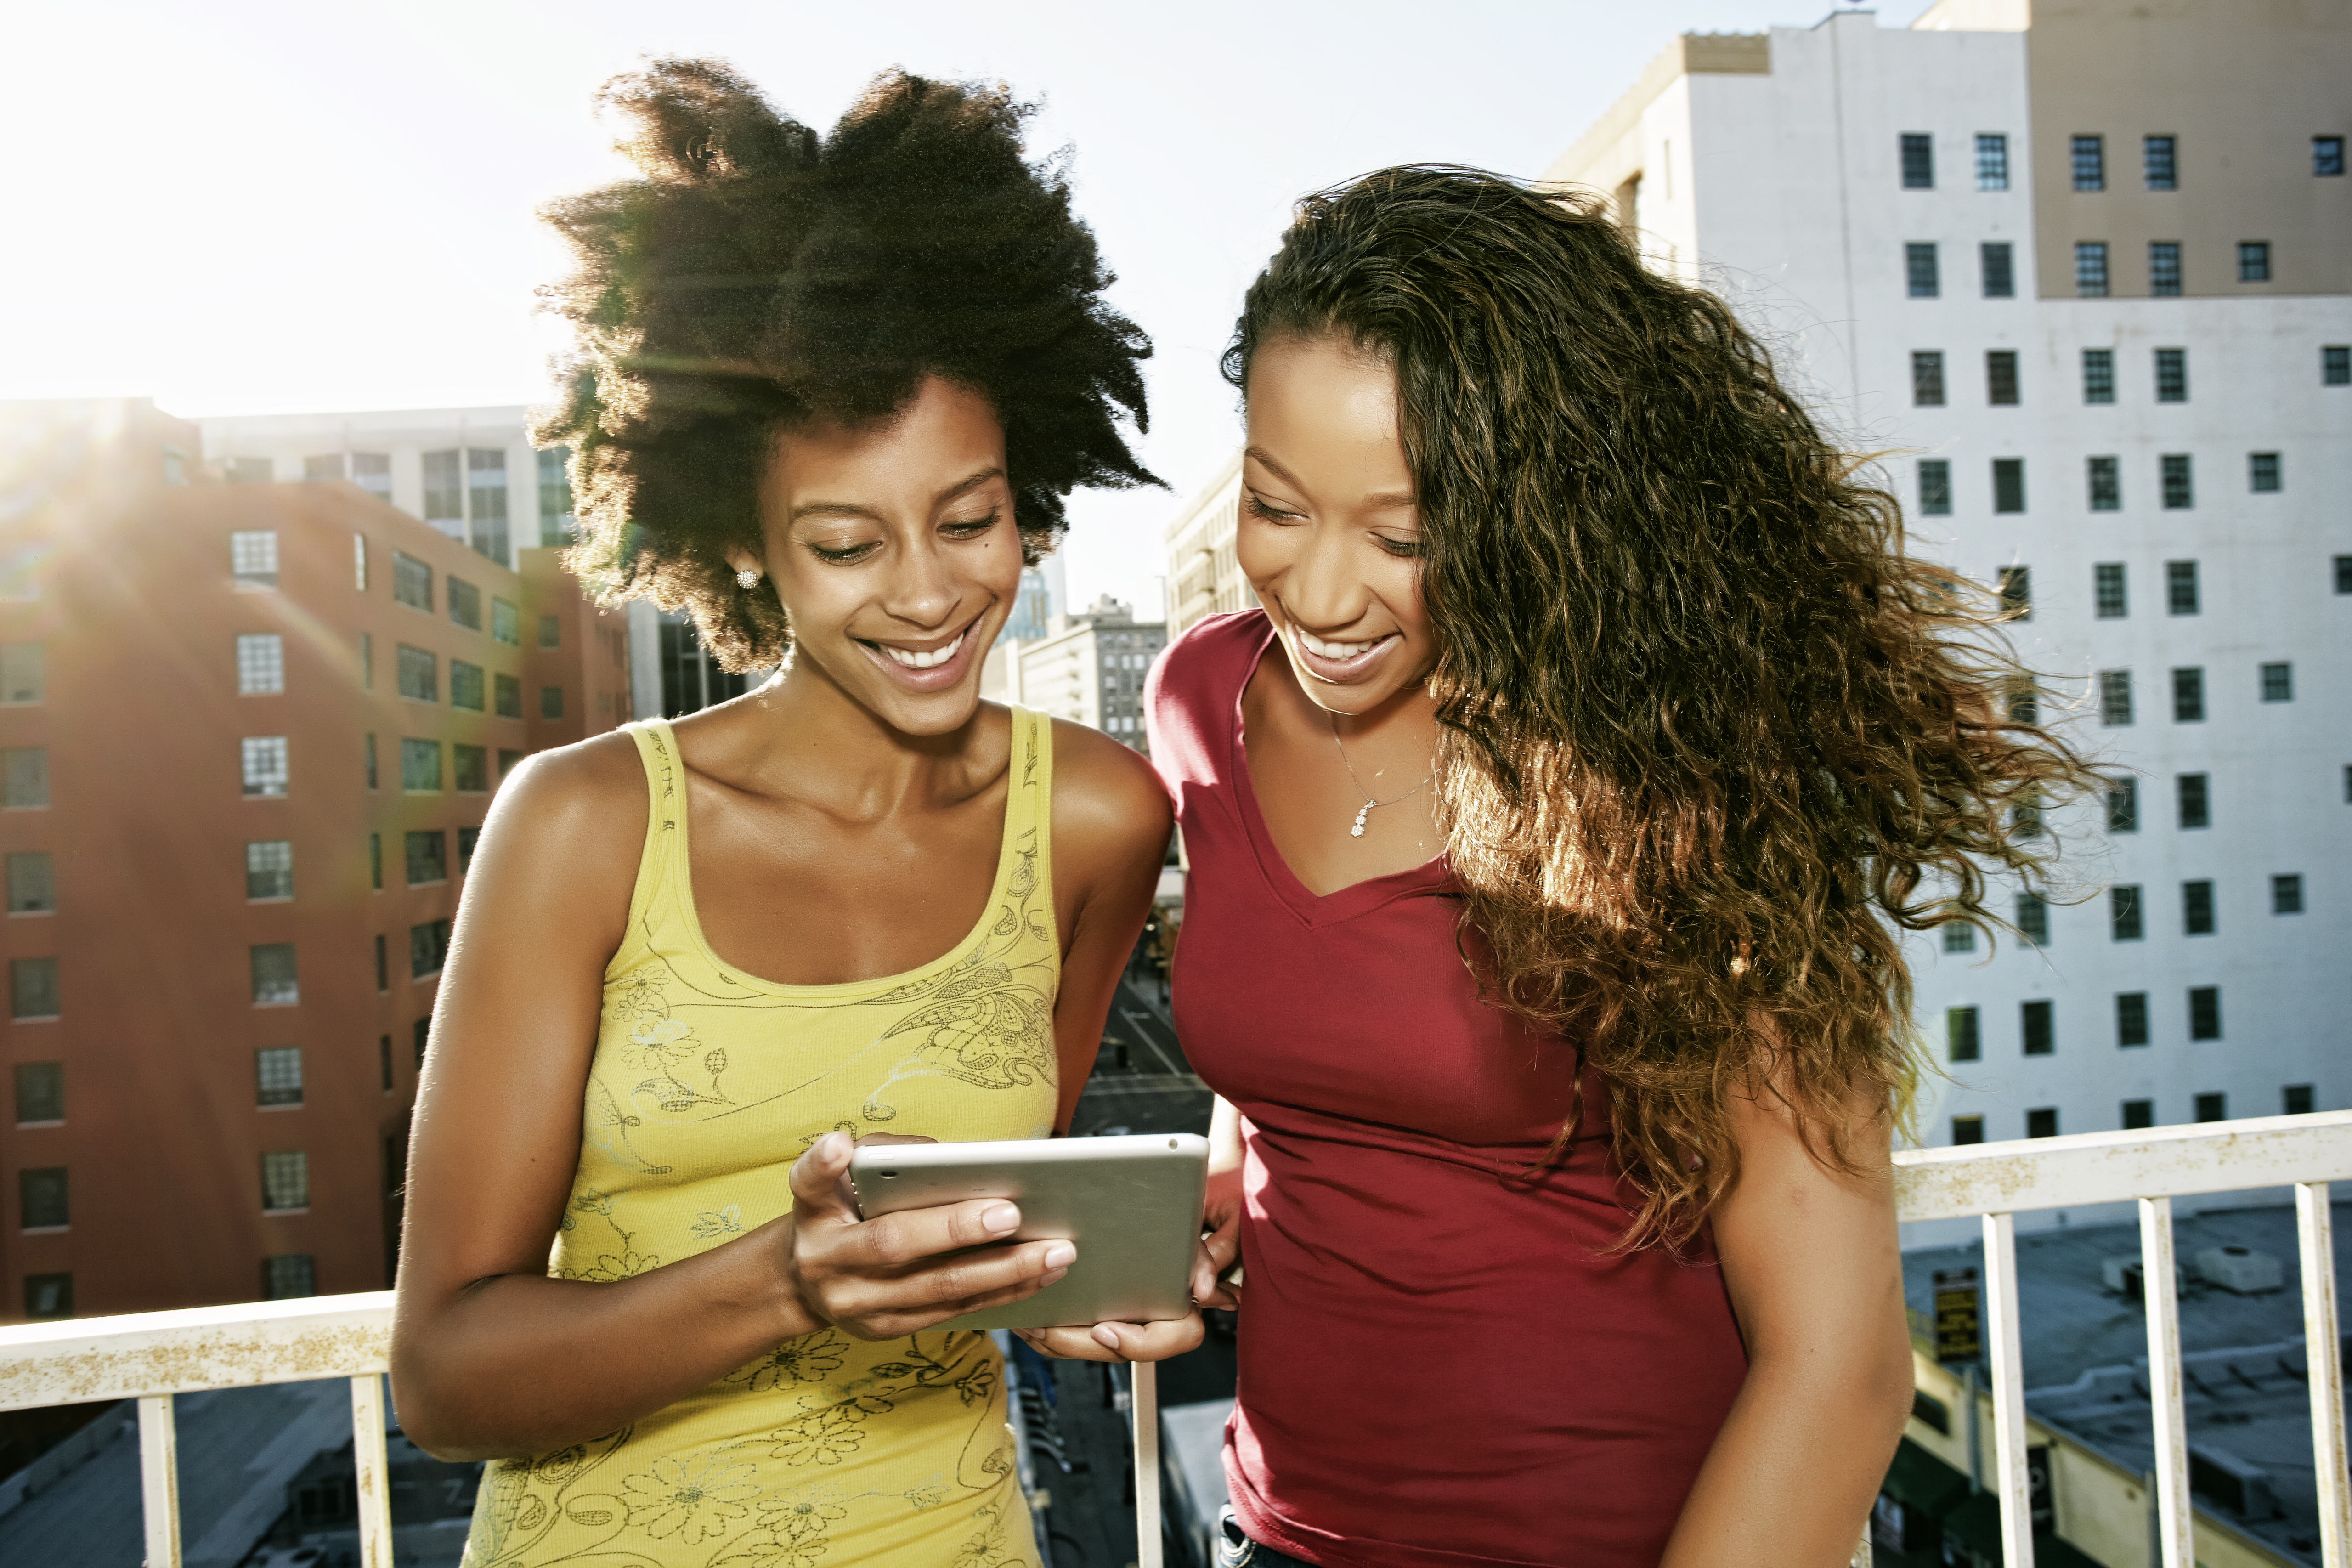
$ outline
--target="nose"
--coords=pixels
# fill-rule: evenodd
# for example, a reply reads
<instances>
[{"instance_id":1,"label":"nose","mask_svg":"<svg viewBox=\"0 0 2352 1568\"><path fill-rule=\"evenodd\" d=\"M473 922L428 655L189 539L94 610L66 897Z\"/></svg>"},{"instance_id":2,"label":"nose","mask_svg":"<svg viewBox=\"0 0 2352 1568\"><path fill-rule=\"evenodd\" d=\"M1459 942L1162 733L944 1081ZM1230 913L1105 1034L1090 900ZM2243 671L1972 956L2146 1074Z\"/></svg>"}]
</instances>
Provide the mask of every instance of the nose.
<instances>
[{"instance_id":1,"label":"nose","mask_svg":"<svg viewBox=\"0 0 2352 1568\"><path fill-rule=\"evenodd\" d=\"M1283 605L1293 621L1318 633L1341 631L1362 617L1372 595L1360 570L1360 560L1353 531L1326 520L1318 520L1306 530L1299 552L1286 573L1279 590Z\"/></svg>"},{"instance_id":2,"label":"nose","mask_svg":"<svg viewBox=\"0 0 2352 1568\"><path fill-rule=\"evenodd\" d=\"M908 547L897 552L883 596L883 608L896 618L928 631L942 629L955 618L964 597L933 532L926 529L918 531Z\"/></svg>"}]
</instances>

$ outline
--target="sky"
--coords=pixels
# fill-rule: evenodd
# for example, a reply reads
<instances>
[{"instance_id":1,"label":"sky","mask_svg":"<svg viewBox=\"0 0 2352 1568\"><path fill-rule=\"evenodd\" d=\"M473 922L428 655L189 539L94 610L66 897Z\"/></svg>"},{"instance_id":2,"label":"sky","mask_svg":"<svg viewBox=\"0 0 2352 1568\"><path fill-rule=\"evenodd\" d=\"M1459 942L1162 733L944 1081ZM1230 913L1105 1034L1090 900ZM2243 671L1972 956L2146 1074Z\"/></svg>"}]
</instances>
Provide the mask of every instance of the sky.
<instances>
[{"instance_id":1,"label":"sky","mask_svg":"<svg viewBox=\"0 0 2352 1568\"><path fill-rule=\"evenodd\" d=\"M1214 369L1242 291L1273 248L1298 195L1390 163L1439 160L1539 175L1676 34L1816 24L1839 0L1461 0L1408 5L1392 0L1184 0L1180 4L896 0L887 5L701 0L694 5L405 0L396 6L261 0L36 0L0 9L0 56L14 66L0 100L0 399L142 395L178 416L530 404L548 395L547 363L562 342L532 295L566 260L534 209L626 173L590 106L599 83L652 56L710 56L730 61L796 119L827 129L878 69L1003 81L1041 107L1030 131L1036 156L1070 147L1076 202L1119 277L1110 299L1154 338L1145 461L1171 489L1074 497L1066 580L1078 607L1109 593L1155 618L1162 603L1160 530L1236 444L1238 410ZM1881 26L1906 26L1927 0L1890 0L1875 7Z\"/></svg>"}]
</instances>

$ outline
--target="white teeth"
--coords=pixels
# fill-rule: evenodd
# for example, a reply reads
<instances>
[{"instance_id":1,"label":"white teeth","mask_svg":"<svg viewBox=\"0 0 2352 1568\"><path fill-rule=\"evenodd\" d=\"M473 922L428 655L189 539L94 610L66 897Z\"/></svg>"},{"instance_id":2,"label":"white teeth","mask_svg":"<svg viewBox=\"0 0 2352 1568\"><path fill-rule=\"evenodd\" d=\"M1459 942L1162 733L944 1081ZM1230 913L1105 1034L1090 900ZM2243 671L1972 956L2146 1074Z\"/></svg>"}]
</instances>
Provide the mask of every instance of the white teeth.
<instances>
[{"instance_id":1,"label":"white teeth","mask_svg":"<svg viewBox=\"0 0 2352 1568\"><path fill-rule=\"evenodd\" d=\"M958 635L954 640L940 648L927 652L909 651L887 645L876 645L894 661L905 667L917 669L928 669L944 664L953 658L969 631Z\"/></svg>"},{"instance_id":2,"label":"white teeth","mask_svg":"<svg viewBox=\"0 0 2352 1568\"><path fill-rule=\"evenodd\" d=\"M1342 661L1360 656L1381 639L1359 642L1328 642L1302 631L1297 634L1303 647L1309 652L1325 658Z\"/></svg>"}]
</instances>

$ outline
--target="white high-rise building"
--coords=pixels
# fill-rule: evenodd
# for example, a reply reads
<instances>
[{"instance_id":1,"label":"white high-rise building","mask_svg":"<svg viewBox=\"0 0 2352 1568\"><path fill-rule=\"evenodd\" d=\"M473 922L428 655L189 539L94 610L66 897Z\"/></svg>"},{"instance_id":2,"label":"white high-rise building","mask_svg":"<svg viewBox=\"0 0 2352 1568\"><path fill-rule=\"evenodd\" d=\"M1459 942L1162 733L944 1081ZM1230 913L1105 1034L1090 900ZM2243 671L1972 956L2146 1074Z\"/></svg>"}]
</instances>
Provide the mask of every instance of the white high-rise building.
<instances>
[{"instance_id":1,"label":"white high-rise building","mask_svg":"<svg viewBox=\"0 0 2352 1568\"><path fill-rule=\"evenodd\" d=\"M2045 675L2038 700L2116 781L2105 807L2054 814L2066 903L2000 899L2040 943L1914 942L1918 1020L1950 1079L1927 1087L1921 1138L1937 1144L2347 1107L2352 1089L2352 182L2342 172L2352 116L2352 7L2255 0L1944 0L1904 30L1856 11L1759 36L1680 37L1546 175L1607 194L1658 268L1721 292L1766 339L1791 383L1848 446L1875 452L1919 548L2031 609L2011 629L2024 662Z\"/></svg>"}]
</instances>

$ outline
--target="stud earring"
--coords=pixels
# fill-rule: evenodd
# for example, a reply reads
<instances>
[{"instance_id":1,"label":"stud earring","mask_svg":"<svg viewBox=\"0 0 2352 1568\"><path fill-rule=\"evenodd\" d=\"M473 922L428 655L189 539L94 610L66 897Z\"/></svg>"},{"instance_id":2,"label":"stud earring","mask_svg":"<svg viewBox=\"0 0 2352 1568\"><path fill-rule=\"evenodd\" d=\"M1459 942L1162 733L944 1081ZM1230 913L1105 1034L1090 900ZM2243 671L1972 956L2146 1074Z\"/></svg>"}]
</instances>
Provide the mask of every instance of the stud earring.
<instances>
[{"instance_id":1,"label":"stud earring","mask_svg":"<svg viewBox=\"0 0 2352 1568\"><path fill-rule=\"evenodd\" d=\"M755 569L744 568L736 573L736 579L740 586L746 590L755 588L761 579L761 574Z\"/></svg>"}]
</instances>

